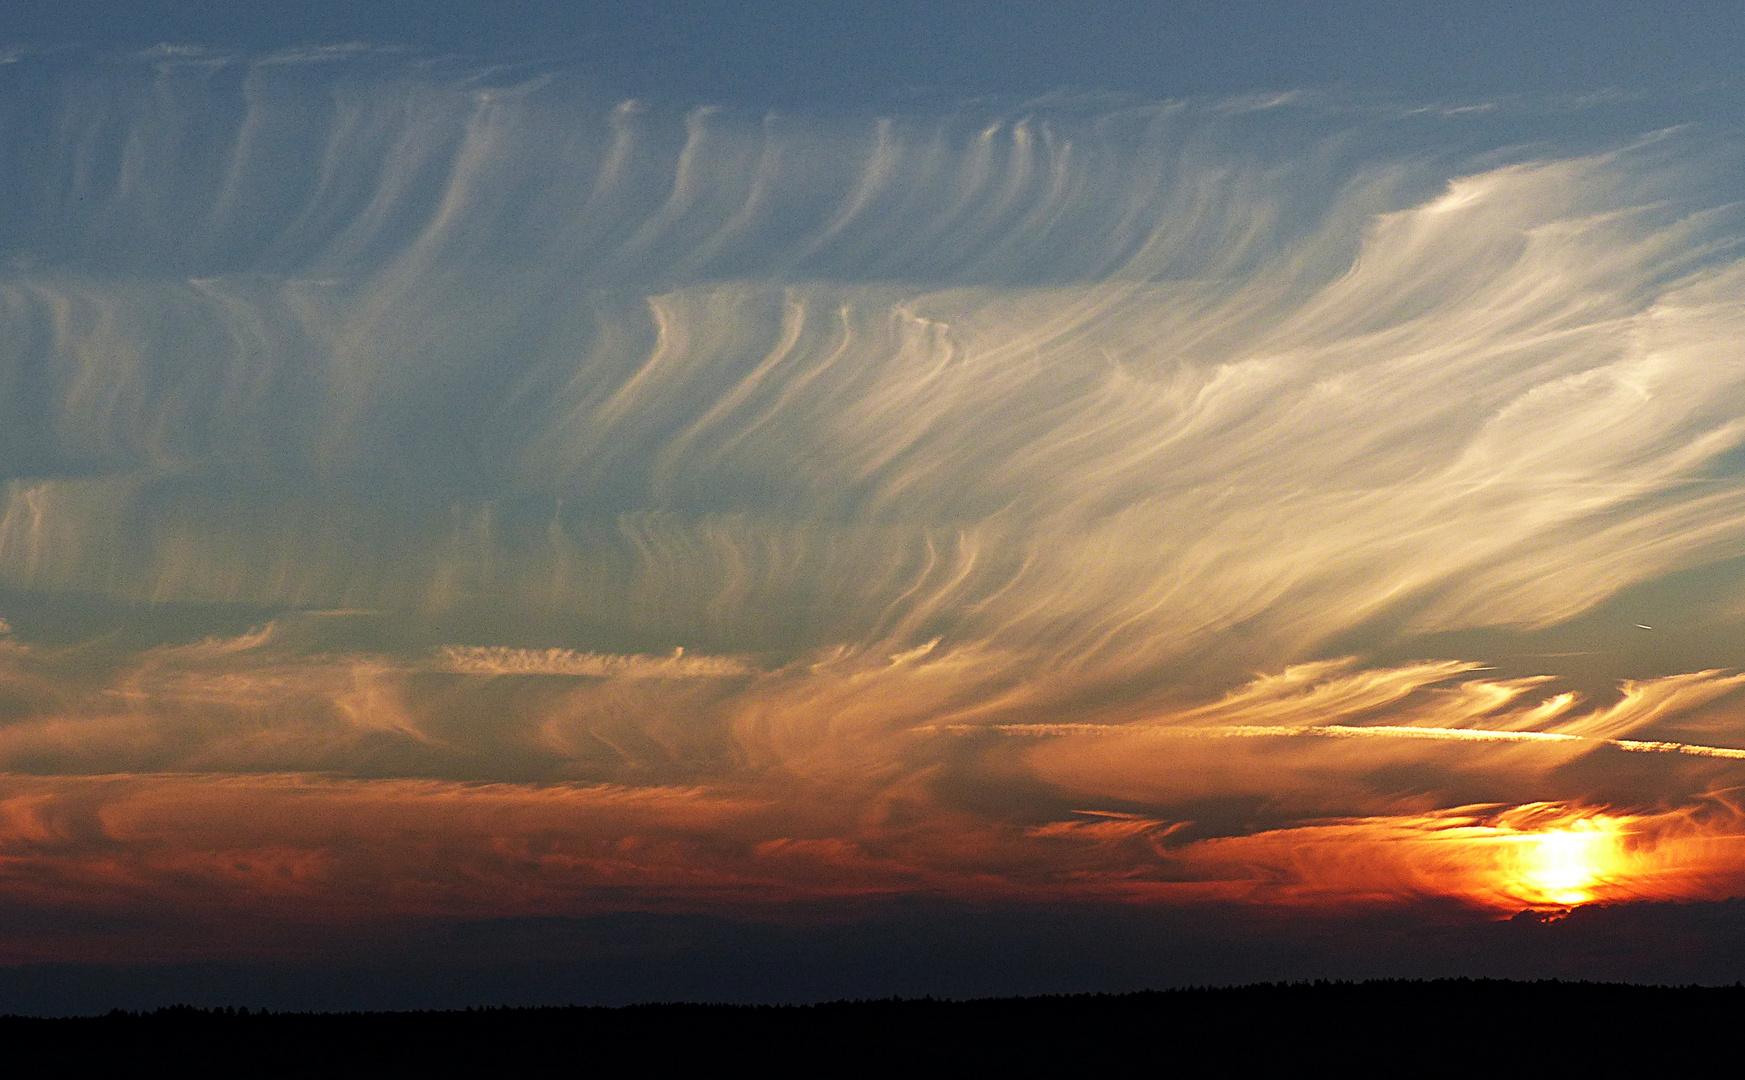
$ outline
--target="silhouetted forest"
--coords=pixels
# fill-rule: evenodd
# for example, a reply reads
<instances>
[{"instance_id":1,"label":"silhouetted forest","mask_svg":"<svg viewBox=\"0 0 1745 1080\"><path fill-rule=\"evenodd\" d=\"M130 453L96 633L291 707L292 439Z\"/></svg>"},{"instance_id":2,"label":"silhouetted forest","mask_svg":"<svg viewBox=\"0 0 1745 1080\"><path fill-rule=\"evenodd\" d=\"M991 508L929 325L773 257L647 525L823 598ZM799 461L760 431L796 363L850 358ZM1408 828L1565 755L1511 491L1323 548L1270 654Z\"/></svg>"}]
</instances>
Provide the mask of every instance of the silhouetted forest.
<instances>
[{"instance_id":1,"label":"silhouetted forest","mask_svg":"<svg viewBox=\"0 0 1745 1080\"><path fill-rule=\"evenodd\" d=\"M711 1075L726 1069L763 1076L1091 1075L1118 1070L1125 1075L1165 1076L1316 1067L1344 1073L1442 1075L1479 1069L1502 1072L1649 1069L1659 1072L1726 1048L1745 1002L1745 988L1461 980L1270 984L1233 988L975 1000L893 999L792 1006L650 1004L613 1008L504 1008L392 1013L295 1013L182 1007L62 1019L0 1017L0 1036L10 1061L47 1073L96 1066L127 1069L168 1068L176 1075L475 1075L624 1076Z\"/></svg>"}]
</instances>

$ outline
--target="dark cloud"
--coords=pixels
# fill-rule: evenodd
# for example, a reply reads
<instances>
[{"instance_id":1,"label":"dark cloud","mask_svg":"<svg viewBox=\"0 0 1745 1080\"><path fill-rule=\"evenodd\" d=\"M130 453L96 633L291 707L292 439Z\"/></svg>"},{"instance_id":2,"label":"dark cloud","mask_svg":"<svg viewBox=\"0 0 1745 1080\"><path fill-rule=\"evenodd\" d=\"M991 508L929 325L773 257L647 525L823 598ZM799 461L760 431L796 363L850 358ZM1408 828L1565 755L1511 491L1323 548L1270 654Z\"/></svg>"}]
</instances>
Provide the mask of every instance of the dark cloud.
<instances>
[{"instance_id":1,"label":"dark cloud","mask_svg":"<svg viewBox=\"0 0 1745 1080\"><path fill-rule=\"evenodd\" d=\"M1590 906L1556 918L1526 915L1496 923L1437 906L1412 906L1360 917L1284 917L1231 908L964 908L916 900L901 905L816 912L817 920L799 925L749 922L714 916L625 913L584 919L497 920L416 930L392 943L327 942L328 959L129 965L53 963L0 969L0 1012L55 1016L182 1003L296 1010L459 1008L482 1005L613 1004L676 1000L761 1003L930 995L948 997L1098 992L1316 979L1480 977L1719 985L1745 978L1745 946L1738 902Z\"/></svg>"}]
</instances>

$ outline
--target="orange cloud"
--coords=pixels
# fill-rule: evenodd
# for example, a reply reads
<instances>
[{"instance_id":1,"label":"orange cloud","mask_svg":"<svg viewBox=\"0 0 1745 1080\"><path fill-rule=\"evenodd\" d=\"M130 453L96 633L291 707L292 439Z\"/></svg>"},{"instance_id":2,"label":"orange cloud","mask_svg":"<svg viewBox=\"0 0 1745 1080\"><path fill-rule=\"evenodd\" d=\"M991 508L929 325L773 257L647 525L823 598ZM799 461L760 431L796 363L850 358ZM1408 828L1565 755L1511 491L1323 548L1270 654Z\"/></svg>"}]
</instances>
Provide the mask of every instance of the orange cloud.
<instances>
[{"instance_id":1,"label":"orange cloud","mask_svg":"<svg viewBox=\"0 0 1745 1080\"><path fill-rule=\"evenodd\" d=\"M1197 874L1241 882L1248 899L1276 903L1322 905L1383 904L1427 897L1448 897L1499 911L1566 908L1585 903L1726 897L1745 891L1745 821L1734 804L1713 801L1688 810L1632 813L1550 803L1455 808L1419 814L1342 820L1198 842L1182 853Z\"/></svg>"},{"instance_id":2,"label":"orange cloud","mask_svg":"<svg viewBox=\"0 0 1745 1080\"><path fill-rule=\"evenodd\" d=\"M900 793L858 808L832 806L821 792L798 790L764 799L693 788L633 789L614 786L469 784L407 780L357 781L308 776L127 776L60 778L0 777L0 904L52 914L33 933L12 933L0 953L13 960L82 954L143 958L268 954L319 934L457 919L587 914L629 908L777 913L799 902L924 893L968 900L1266 904L1337 910L1438 897L1497 912L1620 900L1719 897L1745 889L1745 819L1731 803L1714 798L1680 811L1621 811L1567 804L1492 805L1307 822L1240 835L1193 839L1191 824L1124 812L1087 810L1027 827L913 802ZM174 913L184 930L172 940L116 940L56 927L91 916L150 924L154 913Z\"/></svg>"}]
</instances>

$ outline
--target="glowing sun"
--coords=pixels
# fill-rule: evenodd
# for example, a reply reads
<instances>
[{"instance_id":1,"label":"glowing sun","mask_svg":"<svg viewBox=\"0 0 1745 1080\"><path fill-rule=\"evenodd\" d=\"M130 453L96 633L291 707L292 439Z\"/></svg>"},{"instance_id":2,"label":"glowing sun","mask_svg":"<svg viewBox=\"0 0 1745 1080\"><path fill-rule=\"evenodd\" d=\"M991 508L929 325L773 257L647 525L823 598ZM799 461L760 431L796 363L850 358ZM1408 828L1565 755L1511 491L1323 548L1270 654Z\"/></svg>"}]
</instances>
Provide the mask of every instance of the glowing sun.
<instances>
[{"instance_id":1,"label":"glowing sun","mask_svg":"<svg viewBox=\"0 0 1745 1080\"><path fill-rule=\"evenodd\" d=\"M1519 834L1508 871L1510 891L1530 905L1568 907L1592 901L1624 861L1620 827L1616 821L1601 815L1545 831Z\"/></svg>"}]
</instances>

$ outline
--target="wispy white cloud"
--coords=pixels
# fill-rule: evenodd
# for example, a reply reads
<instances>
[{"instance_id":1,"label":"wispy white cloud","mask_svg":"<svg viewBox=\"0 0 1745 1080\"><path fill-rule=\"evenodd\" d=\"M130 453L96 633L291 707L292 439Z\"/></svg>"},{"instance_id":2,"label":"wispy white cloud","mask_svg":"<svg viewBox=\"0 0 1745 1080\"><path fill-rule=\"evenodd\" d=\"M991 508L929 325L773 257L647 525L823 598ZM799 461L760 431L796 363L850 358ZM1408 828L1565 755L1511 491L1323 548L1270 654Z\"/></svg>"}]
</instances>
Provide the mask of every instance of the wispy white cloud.
<instances>
[{"instance_id":1,"label":"wispy white cloud","mask_svg":"<svg viewBox=\"0 0 1745 1080\"><path fill-rule=\"evenodd\" d=\"M522 649L497 646L446 646L439 651L439 665L442 670L478 675L563 675L629 679L720 678L747 675L752 669L743 661L733 657L687 656L681 647L669 656L607 655L562 649Z\"/></svg>"},{"instance_id":2,"label":"wispy white cloud","mask_svg":"<svg viewBox=\"0 0 1745 1080\"><path fill-rule=\"evenodd\" d=\"M1536 669L1519 641L1708 572L1719 627L1745 609L1724 563L1745 554L1745 314L1737 203L1717 186L1712 136L1687 128L1609 146L1520 145L1481 103L1411 116L1307 95L1154 103L1087 97L853 119L600 101L561 75L456 72L348 46L249 60L167 51L44 87L7 115L22 149L2 159L0 329L0 580L15 629L0 644L0 766L17 774L287 774L641 787L780 808L723 841L778 879L977 889L1117 878L1117 860L1160 891L1208 808L1248 799L1266 830L1337 816L1395 823L1486 802L1579 806L1601 786L1580 769L1610 749L1647 754L1632 799L1687 807L1732 783L1741 678L1671 633L1568 668ZM88 608L149 627L78 637L55 627ZM1054 810L1105 798L1120 807L1064 820Z\"/></svg>"}]
</instances>

